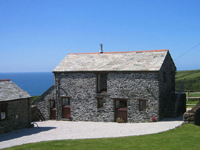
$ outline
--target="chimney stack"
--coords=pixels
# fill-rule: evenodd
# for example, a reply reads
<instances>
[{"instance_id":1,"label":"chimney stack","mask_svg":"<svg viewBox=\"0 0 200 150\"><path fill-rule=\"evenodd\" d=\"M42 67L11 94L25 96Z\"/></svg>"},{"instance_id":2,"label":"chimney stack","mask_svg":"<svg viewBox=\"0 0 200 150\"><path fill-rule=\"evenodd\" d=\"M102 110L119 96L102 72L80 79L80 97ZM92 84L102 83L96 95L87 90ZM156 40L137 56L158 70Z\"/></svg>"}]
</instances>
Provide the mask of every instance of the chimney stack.
<instances>
[{"instance_id":1,"label":"chimney stack","mask_svg":"<svg viewBox=\"0 0 200 150\"><path fill-rule=\"evenodd\" d=\"M100 51L99 51L102 55L103 51L103 44L100 44Z\"/></svg>"}]
</instances>

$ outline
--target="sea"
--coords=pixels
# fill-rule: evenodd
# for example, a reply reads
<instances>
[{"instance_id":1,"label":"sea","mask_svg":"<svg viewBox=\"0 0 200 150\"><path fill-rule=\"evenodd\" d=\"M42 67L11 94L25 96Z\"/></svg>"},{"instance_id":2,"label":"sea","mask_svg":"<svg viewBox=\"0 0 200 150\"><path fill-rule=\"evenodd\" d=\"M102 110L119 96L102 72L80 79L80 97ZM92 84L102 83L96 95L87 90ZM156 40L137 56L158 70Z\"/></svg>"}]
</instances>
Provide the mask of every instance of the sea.
<instances>
[{"instance_id":1,"label":"sea","mask_svg":"<svg viewBox=\"0 0 200 150\"><path fill-rule=\"evenodd\" d=\"M52 72L27 72L25 73L0 73L0 79L9 79L22 89L25 91L27 91L29 95L34 96L39 96L41 95L47 90L54 84L54 76Z\"/></svg>"}]
</instances>

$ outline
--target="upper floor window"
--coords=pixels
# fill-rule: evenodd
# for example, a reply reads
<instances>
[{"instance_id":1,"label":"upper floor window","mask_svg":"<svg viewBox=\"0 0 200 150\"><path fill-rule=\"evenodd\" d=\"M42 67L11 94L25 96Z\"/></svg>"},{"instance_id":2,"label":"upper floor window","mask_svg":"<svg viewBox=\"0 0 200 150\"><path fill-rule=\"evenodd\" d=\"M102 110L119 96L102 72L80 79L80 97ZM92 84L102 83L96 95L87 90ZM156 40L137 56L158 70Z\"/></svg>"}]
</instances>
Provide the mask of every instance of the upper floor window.
<instances>
[{"instance_id":1,"label":"upper floor window","mask_svg":"<svg viewBox=\"0 0 200 150\"><path fill-rule=\"evenodd\" d=\"M97 74L97 91L98 93L107 92L107 74L103 73L105 74L101 73L103 74Z\"/></svg>"},{"instance_id":2,"label":"upper floor window","mask_svg":"<svg viewBox=\"0 0 200 150\"><path fill-rule=\"evenodd\" d=\"M0 120L5 120L7 117L7 103L1 103L0 106Z\"/></svg>"}]
</instances>

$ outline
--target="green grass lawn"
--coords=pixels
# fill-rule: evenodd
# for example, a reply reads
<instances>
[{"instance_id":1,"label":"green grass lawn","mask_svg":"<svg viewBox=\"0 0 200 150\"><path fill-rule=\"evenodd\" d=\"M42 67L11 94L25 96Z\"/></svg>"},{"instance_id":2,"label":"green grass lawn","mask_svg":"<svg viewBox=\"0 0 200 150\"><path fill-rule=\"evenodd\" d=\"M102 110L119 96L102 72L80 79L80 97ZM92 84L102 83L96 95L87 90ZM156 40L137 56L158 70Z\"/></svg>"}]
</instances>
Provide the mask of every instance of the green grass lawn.
<instances>
[{"instance_id":1,"label":"green grass lawn","mask_svg":"<svg viewBox=\"0 0 200 150\"><path fill-rule=\"evenodd\" d=\"M42 150L40 149L49 150L57 149L76 150L130 150L199 150L200 148L200 126L198 126L191 124L184 124L184 125L175 129L168 131L156 134L147 135L117 138L111 138L95 139L73 140L68 140L52 141L29 144L8 148L10 150Z\"/></svg>"}]
</instances>

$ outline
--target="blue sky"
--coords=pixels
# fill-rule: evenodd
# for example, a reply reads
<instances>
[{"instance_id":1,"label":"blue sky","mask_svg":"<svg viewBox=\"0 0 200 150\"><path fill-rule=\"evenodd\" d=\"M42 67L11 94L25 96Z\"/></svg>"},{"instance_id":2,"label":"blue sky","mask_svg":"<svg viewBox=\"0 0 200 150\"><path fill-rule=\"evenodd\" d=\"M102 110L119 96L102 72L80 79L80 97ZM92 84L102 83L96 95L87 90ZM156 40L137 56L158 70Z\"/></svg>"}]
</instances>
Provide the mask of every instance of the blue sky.
<instances>
[{"instance_id":1,"label":"blue sky","mask_svg":"<svg viewBox=\"0 0 200 150\"><path fill-rule=\"evenodd\" d=\"M177 67L177 70L187 70L200 69L200 63L199 54L200 44L191 50L191 48L200 43L200 0L108 0L0 0L0 72L51 72L61 61L68 53L98 52L100 48L99 44L103 42L103 48L105 52L124 51L153 50L162 49L169 49ZM186 54L179 58L177 58L186 52Z\"/></svg>"}]
</instances>

